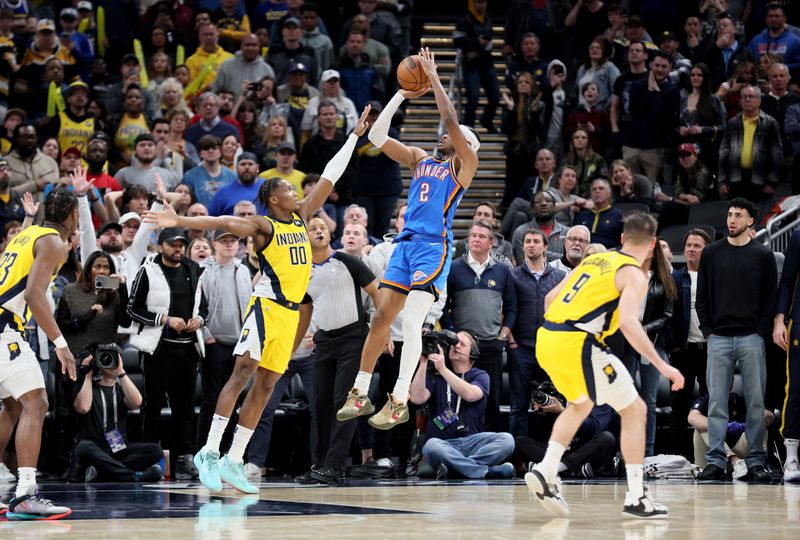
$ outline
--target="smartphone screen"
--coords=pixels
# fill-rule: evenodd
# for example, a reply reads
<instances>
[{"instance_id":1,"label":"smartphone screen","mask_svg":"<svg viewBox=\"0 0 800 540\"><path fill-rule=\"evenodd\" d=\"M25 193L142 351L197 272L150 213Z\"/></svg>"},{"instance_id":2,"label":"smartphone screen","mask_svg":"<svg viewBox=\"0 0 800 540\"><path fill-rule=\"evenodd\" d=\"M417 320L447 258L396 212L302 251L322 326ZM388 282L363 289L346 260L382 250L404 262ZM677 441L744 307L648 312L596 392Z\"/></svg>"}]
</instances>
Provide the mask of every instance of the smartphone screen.
<instances>
[{"instance_id":1,"label":"smartphone screen","mask_svg":"<svg viewBox=\"0 0 800 540\"><path fill-rule=\"evenodd\" d=\"M117 290L119 287L119 277L113 276L97 276L95 283L96 289L106 289Z\"/></svg>"}]
</instances>

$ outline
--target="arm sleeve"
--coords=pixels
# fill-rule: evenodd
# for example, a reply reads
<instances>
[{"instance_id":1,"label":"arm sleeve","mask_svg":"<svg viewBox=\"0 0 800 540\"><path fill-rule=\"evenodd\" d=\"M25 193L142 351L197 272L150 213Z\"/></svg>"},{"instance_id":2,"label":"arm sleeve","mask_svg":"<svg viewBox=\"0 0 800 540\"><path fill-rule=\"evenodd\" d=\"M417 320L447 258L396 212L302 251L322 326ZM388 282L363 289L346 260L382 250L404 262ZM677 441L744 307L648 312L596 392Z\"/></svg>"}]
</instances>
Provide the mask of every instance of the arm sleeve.
<instances>
[{"instance_id":1,"label":"arm sleeve","mask_svg":"<svg viewBox=\"0 0 800 540\"><path fill-rule=\"evenodd\" d=\"M79 209L79 234L81 250L81 264L85 265L90 255L99 249L96 240L96 234L91 214L91 211L87 196L78 197Z\"/></svg>"},{"instance_id":2,"label":"arm sleeve","mask_svg":"<svg viewBox=\"0 0 800 540\"><path fill-rule=\"evenodd\" d=\"M398 91L386 105L369 132L368 138L376 147L381 148L385 143L388 138L388 133L392 118L404 99L403 95Z\"/></svg>"}]
</instances>

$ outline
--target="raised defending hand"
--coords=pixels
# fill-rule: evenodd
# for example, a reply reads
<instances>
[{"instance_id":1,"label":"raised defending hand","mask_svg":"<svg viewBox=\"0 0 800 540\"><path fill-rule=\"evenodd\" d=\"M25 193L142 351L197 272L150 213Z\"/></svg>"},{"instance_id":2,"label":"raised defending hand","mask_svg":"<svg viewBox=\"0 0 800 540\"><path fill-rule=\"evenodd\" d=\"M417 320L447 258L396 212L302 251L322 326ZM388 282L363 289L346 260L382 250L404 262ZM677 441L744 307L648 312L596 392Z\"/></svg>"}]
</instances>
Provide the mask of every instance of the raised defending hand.
<instances>
[{"instance_id":1,"label":"raised defending hand","mask_svg":"<svg viewBox=\"0 0 800 540\"><path fill-rule=\"evenodd\" d=\"M158 173L154 173L156 193L158 199L165 202L167 201L167 192L163 181Z\"/></svg>"},{"instance_id":2,"label":"raised defending hand","mask_svg":"<svg viewBox=\"0 0 800 540\"><path fill-rule=\"evenodd\" d=\"M435 61L434 53L427 47L422 47L419 52L420 64L422 69L429 79L438 78L437 68Z\"/></svg>"},{"instance_id":3,"label":"raised defending hand","mask_svg":"<svg viewBox=\"0 0 800 540\"><path fill-rule=\"evenodd\" d=\"M35 201L31 193L25 192L22 198L22 203L23 209L26 215L32 217L36 215L38 211L39 207L39 203Z\"/></svg>"},{"instance_id":4,"label":"raised defending hand","mask_svg":"<svg viewBox=\"0 0 800 540\"><path fill-rule=\"evenodd\" d=\"M369 127L369 123L367 122L367 118L371 110L371 105L367 104L362 112L362 113L353 132L360 138L366 132Z\"/></svg>"},{"instance_id":5,"label":"raised defending hand","mask_svg":"<svg viewBox=\"0 0 800 540\"><path fill-rule=\"evenodd\" d=\"M87 169L79 165L69 177L74 193L78 196L84 196L91 188L95 180L87 181Z\"/></svg>"},{"instance_id":6,"label":"raised defending hand","mask_svg":"<svg viewBox=\"0 0 800 540\"><path fill-rule=\"evenodd\" d=\"M142 216L145 223L152 224L159 228L176 227L178 222L177 219L178 218L177 214L172 206L165 202L163 211L159 212L148 211L144 212Z\"/></svg>"}]
</instances>

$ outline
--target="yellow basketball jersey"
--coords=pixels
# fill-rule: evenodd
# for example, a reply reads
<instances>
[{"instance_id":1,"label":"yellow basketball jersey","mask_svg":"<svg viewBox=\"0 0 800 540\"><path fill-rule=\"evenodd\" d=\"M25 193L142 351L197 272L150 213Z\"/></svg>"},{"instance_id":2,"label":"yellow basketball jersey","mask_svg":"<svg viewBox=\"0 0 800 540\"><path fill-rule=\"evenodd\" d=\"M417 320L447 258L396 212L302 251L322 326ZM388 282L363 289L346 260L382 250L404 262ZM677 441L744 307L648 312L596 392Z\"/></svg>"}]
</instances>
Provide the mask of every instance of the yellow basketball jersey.
<instances>
[{"instance_id":1,"label":"yellow basketball jersey","mask_svg":"<svg viewBox=\"0 0 800 540\"><path fill-rule=\"evenodd\" d=\"M573 326L593 335L601 342L608 336L617 331L619 325L618 306L620 294L615 285L615 277L618 269L628 265L640 267L637 259L618 251L610 251L589 256L579 266L574 269L558 296L550 305L545 315L545 320L553 323Z\"/></svg>"},{"instance_id":2,"label":"yellow basketball jersey","mask_svg":"<svg viewBox=\"0 0 800 540\"><path fill-rule=\"evenodd\" d=\"M259 264L262 275L255 288L253 295L271 299L281 304L299 304L305 296L310 278L312 263L312 255L305 222L294 212L292 221L282 221L272 217L265 216L272 224L274 230L271 240L258 254Z\"/></svg>"},{"instance_id":3,"label":"yellow basketball jersey","mask_svg":"<svg viewBox=\"0 0 800 540\"><path fill-rule=\"evenodd\" d=\"M64 112L59 112L60 122L60 128L58 134L58 142L62 153L71 147L77 147L83 154L86 151L90 137L95 133L95 122L94 118L87 118L79 122L74 121Z\"/></svg>"},{"instance_id":4,"label":"yellow basketball jersey","mask_svg":"<svg viewBox=\"0 0 800 540\"><path fill-rule=\"evenodd\" d=\"M24 299L24 294L28 277L34 262L33 248L36 240L44 236L61 234L56 230L48 227L30 226L14 237L0 258L0 327L4 328L9 325L23 333L27 317L27 306ZM54 273L59 269L55 268Z\"/></svg>"}]
</instances>

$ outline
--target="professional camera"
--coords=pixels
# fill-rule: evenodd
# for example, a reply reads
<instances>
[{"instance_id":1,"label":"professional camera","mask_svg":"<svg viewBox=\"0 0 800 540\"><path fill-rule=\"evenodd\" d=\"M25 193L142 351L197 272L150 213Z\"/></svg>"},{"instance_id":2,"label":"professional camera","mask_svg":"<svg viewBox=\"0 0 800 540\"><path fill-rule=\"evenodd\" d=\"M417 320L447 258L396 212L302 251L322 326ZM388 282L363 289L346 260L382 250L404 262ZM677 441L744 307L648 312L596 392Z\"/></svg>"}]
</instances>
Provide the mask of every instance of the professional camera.
<instances>
[{"instance_id":1,"label":"professional camera","mask_svg":"<svg viewBox=\"0 0 800 540\"><path fill-rule=\"evenodd\" d=\"M445 358L447 358L447 352L450 347L457 344L459 341L458 335L456 333L449 330L443 330L439 332L430 332L422 336L422 350L421 354L425 356L438 352L437 346L441 346L444 353Z\"/></svg>"},{"instance_id":2,"label":"professional camera","mask_svg":"<svg viewBox=\"0 0 800 540\"><path fill-rule=\"evenodd\" d=\"M95 342L89 345L79 353L78 358L83 359L92 354L93 358L89 366L94 369L115 369L119 365L121 352L118 346L114 343L104 344L99 344Z\"/></svg>"},{"instance_id":3,"label":"professional camera","mask_svg":"<svg viewBox=\"0 0 800 540\"><path fill-rule=\"evenodd\" d=\"M548 381L541 383L533 381L531 385L532 387L531 398L531 402L540 406L545 406L549 403L551 399L560 399L557 391L552 382Z\"/></svg>"}]
</instances>

